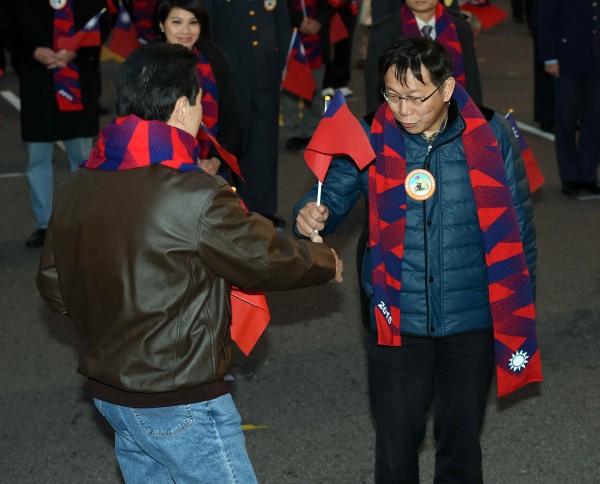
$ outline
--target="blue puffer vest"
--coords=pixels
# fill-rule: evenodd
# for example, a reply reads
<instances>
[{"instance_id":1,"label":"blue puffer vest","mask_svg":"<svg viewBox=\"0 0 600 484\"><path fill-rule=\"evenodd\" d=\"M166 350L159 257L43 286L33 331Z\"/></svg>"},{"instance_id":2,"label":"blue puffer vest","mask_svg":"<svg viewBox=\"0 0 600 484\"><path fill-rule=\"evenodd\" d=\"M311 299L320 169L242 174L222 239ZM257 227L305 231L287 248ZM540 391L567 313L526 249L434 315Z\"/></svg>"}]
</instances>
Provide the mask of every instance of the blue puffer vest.
<instances>
[{"instance_id":1,"label":"blue puffer vest","mask_svg":"<svg viewBox=\"0 0 600 484\"><path fill-rule=\"evenodd\" d=\"M452 100L447 127L436 139L430 149L423 136L405 134L407 164L406 173L418 168L424 168L432 173L436 181L436 190L432 198L422 202L407 197L407 210L400 308L401 312L401 333L408 335L440 337L492 327L483 240L478 218L461 137L465 124ZM508 181L516 210L526 258L535 295L535 269L536 253L533 208L524 165L517 142L508 123L502 116L487 109L482 110L499 143L505 163ZM334 232L362 194L367 200L368 180L368 168L360 172L350 159L338 157L333 160L323 186L322 204L329 208L330 214L323 235ZM358 248L364 251L360 272L362 288L368 297L372 296L370 252L367 247ZM293 219L305 204L316 199L316 186L295 206ZM360 121L369 135L373 114ZM371 300L369 326L375 330L373 304Z\"/></svg>"}]
</instances>

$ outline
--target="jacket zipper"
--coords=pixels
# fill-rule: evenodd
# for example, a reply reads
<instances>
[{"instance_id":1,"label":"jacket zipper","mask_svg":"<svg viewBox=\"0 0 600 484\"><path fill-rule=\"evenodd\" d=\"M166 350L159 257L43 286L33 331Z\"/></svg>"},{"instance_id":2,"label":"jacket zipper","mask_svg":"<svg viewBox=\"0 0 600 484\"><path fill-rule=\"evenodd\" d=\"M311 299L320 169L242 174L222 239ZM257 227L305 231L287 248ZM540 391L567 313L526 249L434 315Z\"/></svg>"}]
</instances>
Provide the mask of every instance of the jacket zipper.
<instances>
[{"instance_id":1,"label":"jacket zipper","mask_svg":"<svg viewBox=\"0 0 600 484\"><path fill-rule=\"evenodd\" d=\"M425 285L426 307L426 325L427 335L431 337L430 328L430 318L429 295L429 283L428 262L428 253L427 230L426 199L423 203L424 250ZM429 160L430 162L430 153L434 150L434 146L428 144L428 148L426 156L423 163L423 168L428 171L430 171ZM435 147L436 149L454 140L461 134L464 128L455 136L453 136L436 146Z\"/></svg>"}]
</instances>

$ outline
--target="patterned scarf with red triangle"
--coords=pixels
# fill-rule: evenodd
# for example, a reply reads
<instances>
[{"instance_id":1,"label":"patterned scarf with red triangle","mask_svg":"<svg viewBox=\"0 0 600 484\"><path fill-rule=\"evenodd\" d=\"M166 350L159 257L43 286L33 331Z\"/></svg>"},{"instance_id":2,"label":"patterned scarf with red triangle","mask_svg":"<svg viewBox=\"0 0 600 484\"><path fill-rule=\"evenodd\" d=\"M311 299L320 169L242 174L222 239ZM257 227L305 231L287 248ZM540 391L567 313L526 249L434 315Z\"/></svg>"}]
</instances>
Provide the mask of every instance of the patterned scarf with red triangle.
<instances>
[{"instance_id":1,"label":"patterned scarf with red triangle","mask_svg":"<svg viewBox=\"0 0 600 484\"><path fill-rule=\"evenodd\" d=\"M153 28L152 23L154 12L157 2L157 0L132 0L133 13L135 20L135 25L139 36L143 41L147 42L155 39L157 35Z\"/></svg>"},{"instance_id":2,"label":"patterned scarf with red triangle","mask_svg":"<svg viewBox=\"0 0 600 484\"><path fill-rule=\"evenodd\" d=\"M56 100L60 111L82 111L83 107L81 99L81 92L78 68L74 61L70 61L64 68L57 68L53 70L53 75ZM68 0L63 8L54 10L53 48L57 53L60 49L59 45L62 38L69 38L75 34L72 6L72 0Z\"/></svg>"},{"instance_id":3,"label":"patterned scarf with red triangle","mask_svg":"<svg viewBox=\"0 0 600 484\"><path fill-rule=\"evenodd\" d=\"M466 79L465 74L462 48L459 40L456 28L447 10L439 2L436 7L435 17L436 21L435 23L436 41L446 48L451 57L453 66L453 76L462 87L466 87ZM422 36L415 16L411 10L404 4L401 11L402 32L407 37L418 37Z\"/></svg>"},{"instance_id":4,"label":"patterned scarf with red triangle","mask_svg":"<svg viewBox=\"0 0 600 484\"><path fill-rule=\"evenodd\" d=\"M134 115L114 119L112 123L103 129L89 159L81 166L110 171L132 169L156 164L160 164L183 172L201 170L195 163L198 158L198 146L194 137L188 133L160 121L146 121Z\"/></svg>"},{"instance_id":5,"label":"patterned scarf with red triangle","mask_svg":"<svg viewBox=\"0 0 600 484\"><path fill-rule=\"evenodd\" d=\"M309 65L312 70L319 69L322 65L322 54L321 39L319 34L308 34L300 33L300 37ZM314 19L316 15L317 7L317 0L305 0L302 2L299 0L291 0L292 8L298 11L302 11L302 3L304 3L307 18Z\"/></svg>"},{"instance_id":6,"label":"patterned scarf with red triangle","mask_svg":"<svg viewBox=\"0 0 600 484\"><path fill-rule=\"evenodd\" d=\"M453 96L466 125L462 140L484 242L488 281L489 299L494 330L498 395L503 396L528 383L542 380L541 363L537 342L533 296L516 214L499 145L484 117L463 88L456 84ZM371 142L376 154L376 163L369 168L369 223L375 310L379 345L400 346L400 299L407 203L404 185L406 174L406 151L403 132L385 102L377 111L371 129Z\"/></svg>"},{"instance_id":7,"label":"patterned scarf with red triangle","mask_svg":"<svg viewBox=\"0 0 600 484\"><path fill-rule=\"evenodd\" d=\"M198 56L199 60L196 67L202 91L201 102L203 111L202 118L202 123L208 130L212 136L216 138L218 131L218 89L216 80L211 66L206 56L196 48L192 49ZM208 154L212 146L211 142L201 137L197 137L200 147L200 158L204 159L208 158Z\"/></svg>"}]
</instances>

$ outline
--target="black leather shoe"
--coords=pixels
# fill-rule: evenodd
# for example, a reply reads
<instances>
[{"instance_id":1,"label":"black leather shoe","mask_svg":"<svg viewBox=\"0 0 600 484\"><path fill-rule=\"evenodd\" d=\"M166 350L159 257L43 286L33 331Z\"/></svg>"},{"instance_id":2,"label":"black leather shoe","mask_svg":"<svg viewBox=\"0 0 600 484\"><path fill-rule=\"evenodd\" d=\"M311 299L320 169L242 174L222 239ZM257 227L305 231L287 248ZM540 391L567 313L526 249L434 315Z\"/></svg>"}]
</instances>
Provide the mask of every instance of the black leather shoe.
<instances>
[{"instance_id":1,"label":"black leather shoe","mask_svg":"<svg viewBox=\"0 0 600 484\"><path fill-rule=\"evenodd\" d=\"M31 234L31 235L26 241L25 245L29 248L35 248L43 246L45 239L46 233L46 229L38 229Z\"/></svg>"},{"instance_id":2,"label":"black leather shoe","mask_svg":"<svg viewBox=\"0 0 600 484\"><path fill-rule=\"evenodd\" d=\"M578 196L581 185L579 182L566 182L568 183L563 183L561 189L562 193L568 196Z\"/></svg>"},{"instance_id":3,"label":"black leather shoe","mask_svg":"<svg viewBox=\"0 0 600 484\"><path fill-rule=\"evenodd\" d=\"M263 214L264 217L268 219L272 222L274 226L276 231L281 233L284 231L285 225L285 221L275 214L271 214L265 215Z\"/></svg>"},{"instance_id":4,"label":"black leather shoe","mask_svg":"<svg viewBox=\"0 0 600 484\"><path fill-rule=\"evenodd\" d=\"M310 138L292 137L286 141L286 148L288 151L295 152L302 150L309 144Z\"/></svg>"},{"instance_id":5,"label":"black leather shoe","mask_svg":"<svg viewBox=\"0 0 600 484\"><path fill-rule=\"evenodd\" d=\"M594 195L599 195L600 193L600 186L595 182L586 182L580 184L580 188Z\"/></svg>"}]
</instances>

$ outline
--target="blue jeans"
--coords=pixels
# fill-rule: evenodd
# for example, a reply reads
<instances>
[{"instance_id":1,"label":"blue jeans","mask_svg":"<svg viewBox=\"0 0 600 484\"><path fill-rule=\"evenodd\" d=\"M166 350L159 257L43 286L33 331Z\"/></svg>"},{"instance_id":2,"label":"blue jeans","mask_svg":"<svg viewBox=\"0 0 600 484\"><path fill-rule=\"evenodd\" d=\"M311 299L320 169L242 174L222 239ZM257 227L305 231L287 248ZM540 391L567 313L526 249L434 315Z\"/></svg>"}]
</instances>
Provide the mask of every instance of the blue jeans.
<instances>
[{"instance_id":1,"label":"blue jeans","mask_svg":"<svg viewBox=\"0 0 600 484\"><path fill-rule=\"evenodd\" d=\"M54 148L54 142L27 142L28 163L27 176L29 183L32 208L36 221L36 228L47 228L52 208L53 186L53 168L52 163ZM92 146L93 139L89 137L65 140L64 143L71 172L75 171L82 162L88 159Z\"/></svg>"},{"instance_id":2,"label":"blue jeans","mask_svg":"<svg viewBox=\"0 0 600 484\"><path fill-rule=\"evenodd\" d=\"M246 450L240 415L229 393L212 400L192 404L155 408L129 408L94 399L95 405L115 430L115 454L124 478L126 482L143 484L168 482L221 484L234 483L257 483L256 478Z\"/></svg>"}]
</instances>

